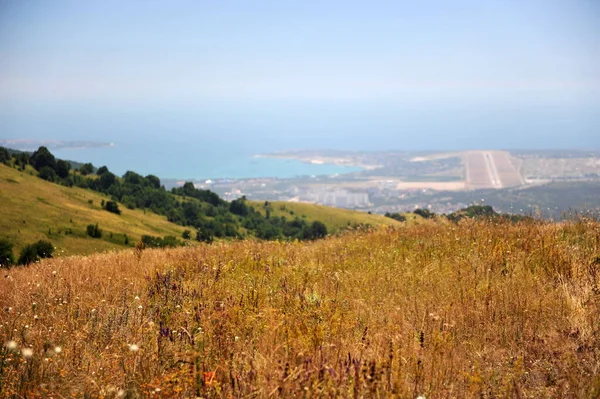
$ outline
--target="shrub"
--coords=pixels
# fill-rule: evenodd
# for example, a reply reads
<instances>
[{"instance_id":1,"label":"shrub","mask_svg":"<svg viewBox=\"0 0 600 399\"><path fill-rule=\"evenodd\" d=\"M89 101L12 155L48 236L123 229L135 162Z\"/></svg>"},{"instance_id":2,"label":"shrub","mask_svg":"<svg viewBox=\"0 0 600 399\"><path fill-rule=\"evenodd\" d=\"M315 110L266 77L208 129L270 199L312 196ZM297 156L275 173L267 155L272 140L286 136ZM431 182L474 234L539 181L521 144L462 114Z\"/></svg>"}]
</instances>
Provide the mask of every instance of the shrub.
<instances>
[{"instance_id":1,"label":"shrub","mask_svg":"<svg viewBox=\"0 0 600 399\"><path fill-rule=\"evenodd\" d=\"M386 214L385 212L385 217L391 218L400 222L404 222L406 221L406 217L403 215L399 213L391 213L387 212Z\"/></svg>"},{"instance_id":2,"label":"shrub","mask_svg":"<svg viewBox=\"0 0 600 399\"><path fill-rule=\"evenodd\" d=\"M191 239L191 231L186 229L187 230L184 230L182 234L182 238L187 240Z\"/></svg>"},{"instance_id":3,"label":"shrub","mask_svg":"<svg viewBox=\"0 0 600 399\"><path fill-rule=\"evenodd\" d=\"M425 219L427 219L431 218L435 216L435 213L433 213L427 209L417 209L413 211L413 213L418 215Z\"/></svg>"},{"instance_id":4,"label":"shrub","mask_svg":"<svg viewBox=\"0 0 600 399\"><path fill-rule=\"evenodd\" d=\"M0 267L9 267L14 264L13 245L9 241L4 239L0 239Z\"/></svg>"},{"instance_id":5,"label":"shrub","mask_svg":"<svg viewBox=\"0 0 600 399\"><path fill-rule=\"evenodd\" d=\"M106 201L104 205L104 209L112 213L114 213L119 215L122 213L121 212L118 206L117 202L113 201Z\"/></svg>"},{"instance_id":6,"label":"shrub","mask_svg":"<svg viewBox=\"0 0 600 399\"><path fill-rule=\"evenodd\" d=\"M19 258L17 262L20 265L26 265L38 261L43 258L51 258L54 250L54 248L51 243L46 241L41 240L35 243L27 245L23 248L20 254Z\"/></svg>"},{"instance_id":7,"label":"shrub","mask_svg":"<svg viewBox=\"0 0 600 399\"><path fill-rule=\"evenodd\" d=\"M93 238L101 238L102 236L102 230L99 228L97 222L95 225L93 224L88 225L87 228L87 235Z\"/></svg>"}]
</instances>

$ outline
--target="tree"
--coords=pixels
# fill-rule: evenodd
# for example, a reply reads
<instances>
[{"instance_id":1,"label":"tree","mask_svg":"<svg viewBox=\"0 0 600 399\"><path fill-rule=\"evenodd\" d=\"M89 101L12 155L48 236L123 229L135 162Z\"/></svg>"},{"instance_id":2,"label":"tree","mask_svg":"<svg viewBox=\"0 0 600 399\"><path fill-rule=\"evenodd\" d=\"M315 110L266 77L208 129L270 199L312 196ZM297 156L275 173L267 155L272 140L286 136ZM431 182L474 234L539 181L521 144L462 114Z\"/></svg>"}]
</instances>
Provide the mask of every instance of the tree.
<instances>
[{"instance_id":1,"label":"tree","mask_svg":"<svg viewBox=\"0 0 600 399\"><path fill-rule=\"evenodd\" d=\"M147 175L145 178L150 184L152 188L159 189L160 187L160 180L157 176L153 175Z\"/></svg>"},{"instance_id":2,"label":"tree","mask_svg":"<svg viewBox=\"0 0 600 399\"><path fill-rule=\"evenodd\" d=\"M87 235L88 235L93 238L101 238L102 236L102 230L98 227L98 223L94 224L96 225L92 224L88 225L87 228Z\"/></svg>"},{"instance_id":3,"label":"tree","mask_svg":"<svg viewBox=\"0 0 600 399\"><path fill-rule=\"evenodd\" d=\"M230 212L237 215L243 216L247 216L249 212L249 208L247 204L246 203L246 198L247 197L243 196L241 198L231 201L229 208Z\"/></svg>"},{"instance_id":4,"label":"tree","mask_svg":"<svg viewBox=\"0 0 600 399\"><path fill-rule=\"evenodd\" d=\"M325 224L319 221L314 221L310 226L308 229L306 236L307 239L315 239L324 238L328 233L327 228Z\"/></svg>"},{"instance_id":5,"label":"tree","mask_svg":"<svg viewBox=\"0 0 600 399\"><path fill-rule=\"evenodd\" d=\"M102 189L106 190L116 183L116 176L112 173L107 170L106 172L97 174L101 177L99 179L99 183Z\"/></svg>"},{"instance_id":6,"label":"tree","mask_svg":"<svg viewBox=\"0 0 600 399\"><path fill-rule=\"evenodd\" d=\"M186 229L187 230L184 230L182 234L182 238L187 240L191 239L191 231Z\"/></svg>"},{"instance_id":7,"label":"tree","mask_svg":"<svg viewBox=\"0 0 600 399\"><path fill-rule=\"evenodd\" d=\"M209 243L213 242L214 237L212 233L209 229L203 228L197 230L196 239L198 241Z\"/></svg>"},{"instance_id":8,"label":"tree","mask_svg":"<svg viewBox=\"0 0 600 399\"><path fill-rule=\"evenodd\" d=\"M0 163L8 164L11 158L11 156L7 149L4 147L0 147Z\"/></svg>"},{"instance_id":9,"label":"tree","mask_svg":"<svg viewBox=\"0 0 600 399\"><path fill-rule=\"evenodd\" d=\"M4 239L0 239L0 268L8 268L14 264L13 245L8 240Z\"/></svg>"},{"instance_id":10,"label":"tree","mask_svg":"<svg viewBox=\"0 0 600 399\"><path fill-rule=\"evenodd\" d=\"M62 160L58 160L56 163L56 173L60 178L64 179L68 177L71 166L69 162Z\"/></svg>"},{"instance_id":11,"label":"tree","mask_svg":"<svg viewBox=\"0 0 600 399\"><path fill-rule=\"evenodd\" d=\"M98 169L96 173L97 175L101 175L110 171L108 169L106 166L103 166L99 168Z\"/></svg>"},{"instance_id":12,"label":"tree","mask_svg":"<svg viewBox=\"0 0 600 399\"><path fill-rule=\"evenodd\" d=\"M117 202L113 201L107 201L104 205L104 209L112 213L114 213L119 215L122 213L121 212L118 206Z\"/></svg>"},{"instance_id":13,"label":"tree","mask_svg":"<svg viewBox=\"0 0 600 399\"><path fill-rule=\"evenodd\" d=\"M81 175L85 176L93 173L94 169L93 165L90 163L84 163L79 169L79 173L80 171Z\"/></svg>"},{"instance_id":14,"label":"tree","mask_svg":"<svg viewBox=\"0 0 600 399\"><path fill-rule=\"evenodd\" d=\"M42 146L31 155L30 162L35 169L39 171L44 167L49 167L55 170L56 168L56 159L46 147Z\"/></svg>"},{"instance_id":15,"label":"tree","mask_svg":"<svg viewBox=\"0 0 600 399\"><path fill-rule=\"evenodd\" d=\"M44 180L46 180L52 182L56 181L57 176L55 170L52 168L48 166L43 166L39 171L39 177Z\"/></svg>"}]
</instances>

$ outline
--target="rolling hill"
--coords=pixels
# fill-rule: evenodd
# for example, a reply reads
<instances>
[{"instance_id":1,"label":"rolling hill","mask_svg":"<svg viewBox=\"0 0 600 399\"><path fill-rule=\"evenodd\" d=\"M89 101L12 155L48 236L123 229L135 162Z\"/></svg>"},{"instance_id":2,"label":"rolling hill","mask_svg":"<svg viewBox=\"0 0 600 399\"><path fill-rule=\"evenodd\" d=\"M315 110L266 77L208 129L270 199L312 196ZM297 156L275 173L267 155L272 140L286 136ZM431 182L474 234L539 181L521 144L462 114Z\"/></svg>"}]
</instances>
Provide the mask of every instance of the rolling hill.
<instances>
[{"instance_id":1,"label":"rolling hill","mask_svg":"<svg viewBox=\"0 0 600 399\"><path fill-rule=\"evenodd\" d=\"M52 242L56 248L54 256L91 253L125 248L125 234L130 245L134 245L142 235L162 236L169 235L180 237L185 228L170 222L163 216L137 209L132 211L121 204L121 216L103 210L101 206L102 201L110 200L110 198L94 191L73 187L72 188L50 183L28 173L0 164L0 238L6 238L13 243L16 254L26 244L42 239ZM86 234L87 225L97 223L103 231L102 239L93 239Z\"/></svg>"},{"instance_id":2,"label":"rolling hill","mask_svg":"<svg viewBox=\"0 0 600 399\"><path fill-rule=\"evenodd\" d=\"M160 236L172 235L179 238L185 229L195 229L169 222L166 217L140 209L132 210L120 203L121 215L117 215L102 209L102 201L109 201L110 197L96 191L74 187L68 187L48 182L37 177L31 167L23 171L0 164L0 238L5 238L14 244L15 256L25 245L41 239L48 240L56 247L55 256L85 254L125 248L134 245L143 235ZM276 202L271 204L273 216L284 216L291 220L296 216L308 222L321 221L327 226L329 232L335 232L347 225L368 224L373 226L392 225L401 225L397 221L378 215L370 215L366 213L308 204ZM103 232L102 239L93 239L86 234L86 226L97 223ZM261 213L265 215L264 202L249 203ZM189 197L186 201L196 201Z\"/></svg>"}]
</instances>

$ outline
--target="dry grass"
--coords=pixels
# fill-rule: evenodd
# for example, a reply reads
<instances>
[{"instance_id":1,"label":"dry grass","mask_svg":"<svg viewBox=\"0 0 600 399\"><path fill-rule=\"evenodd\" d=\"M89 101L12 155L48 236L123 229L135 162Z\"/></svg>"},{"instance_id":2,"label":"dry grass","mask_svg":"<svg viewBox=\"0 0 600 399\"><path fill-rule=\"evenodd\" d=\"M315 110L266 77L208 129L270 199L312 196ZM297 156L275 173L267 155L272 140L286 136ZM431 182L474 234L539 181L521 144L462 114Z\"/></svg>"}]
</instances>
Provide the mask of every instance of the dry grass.
<instances>
[{"instance_id":1,"label":"dry grass","mask_svg":"<svg viewBox=\"0 0 600 399\"><path fill-rule=\"evenodd\" d=\"M0 349L0 395L4 397L158 397L407 397L447 398L452 397L597 397L600 393L599 363L600 333L600 223L584 219L563 224L530 223L513 225L465 221L459 225L422 223L399 229L356 232L312 243L235 242L165 250L132 251L50 260L22 269L12 269L0 282L1 340L16 344L18 349ZM20 349L32 348L32 357L24 358Z\"/></svg>"}]
</instances>

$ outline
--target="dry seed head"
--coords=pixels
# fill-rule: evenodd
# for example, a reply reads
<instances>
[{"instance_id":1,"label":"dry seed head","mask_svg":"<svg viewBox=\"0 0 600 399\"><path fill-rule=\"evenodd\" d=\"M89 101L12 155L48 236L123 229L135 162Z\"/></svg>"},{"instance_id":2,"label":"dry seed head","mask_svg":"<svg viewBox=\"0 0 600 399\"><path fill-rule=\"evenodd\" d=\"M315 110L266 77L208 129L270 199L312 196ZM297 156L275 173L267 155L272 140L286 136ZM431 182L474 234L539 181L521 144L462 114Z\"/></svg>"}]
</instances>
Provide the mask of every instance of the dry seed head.
<instances>
[{"instance_id":1,"label":"dry seed head","mask_svg":"<svg viewBox=\"0 0 600 399\"><path fill-rule=\"evenodd\" d=\"M10 350L16 350L18 347L18 345L16 341L12 340L5 343L5 347Z\"/></svg>"},{"instance_id":2,"label":"dry seed head","mask_svg":"<svg viewBox=\"0 0 600 399\"><path fill-rule=\"evenodd\" d=\"M33 350L30 348L23 348L21 352L23 357L26 358L31 358L33 355Z\"/></svg>"}]
</instances>

